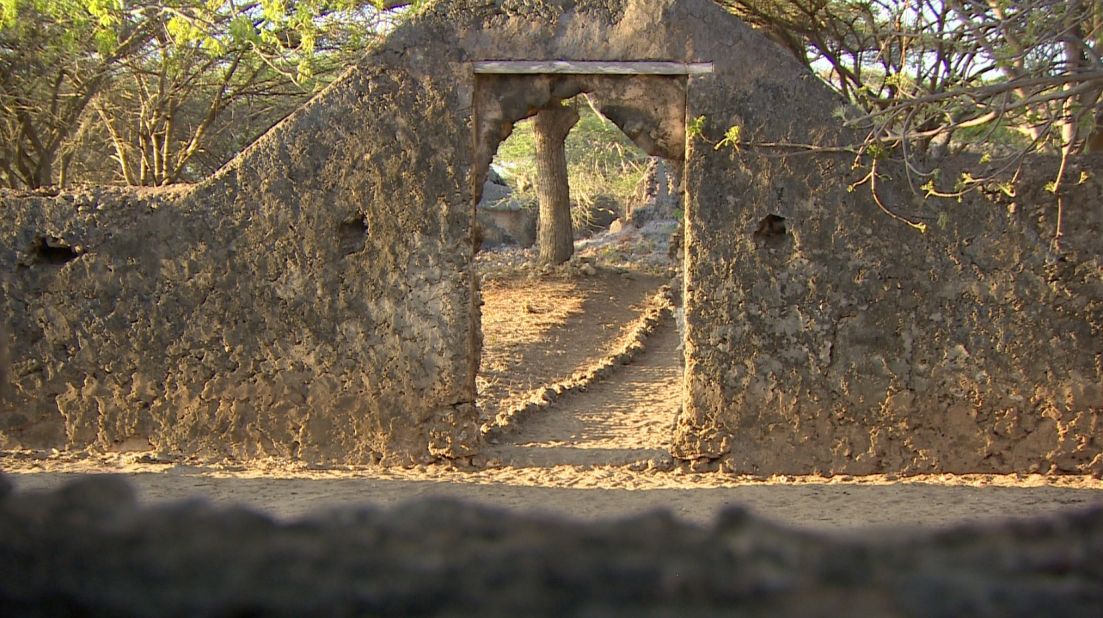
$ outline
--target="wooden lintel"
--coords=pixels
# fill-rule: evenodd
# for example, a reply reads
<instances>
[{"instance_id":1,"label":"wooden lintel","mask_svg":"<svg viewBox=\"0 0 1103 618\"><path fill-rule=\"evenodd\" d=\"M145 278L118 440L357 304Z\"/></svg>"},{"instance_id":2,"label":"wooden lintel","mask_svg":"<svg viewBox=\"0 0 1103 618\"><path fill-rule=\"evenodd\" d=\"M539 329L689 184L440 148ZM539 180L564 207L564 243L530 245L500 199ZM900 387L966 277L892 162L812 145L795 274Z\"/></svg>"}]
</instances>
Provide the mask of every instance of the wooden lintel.
<instances>
[{"instance_id":1,"label":"wooden lintel","mask_svg":"<svg viewBox=\"0 0 1103 618\"><path fill-rule=\"evenodd\" d=\"M656 61L481 61L472 63L475 74L525 75L542 74L634 75L694 75L713 73L713 63L691 63Z\"/></svg>"}]
</instances>

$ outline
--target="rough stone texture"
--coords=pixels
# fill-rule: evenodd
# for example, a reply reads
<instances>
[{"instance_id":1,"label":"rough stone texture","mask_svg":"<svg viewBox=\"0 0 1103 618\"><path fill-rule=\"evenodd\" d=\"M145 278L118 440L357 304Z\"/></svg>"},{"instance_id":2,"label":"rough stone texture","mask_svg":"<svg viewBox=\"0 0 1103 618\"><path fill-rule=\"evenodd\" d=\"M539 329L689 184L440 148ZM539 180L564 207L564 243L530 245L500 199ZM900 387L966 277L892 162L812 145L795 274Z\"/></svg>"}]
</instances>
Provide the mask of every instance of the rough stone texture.
<instances>
[{"instance_id":1,"label":"rough stone texture","mask_svg":"<svg viewBox=\"0 0 1103 618\"><path fill-rule=\"evenodd\" d=\"M536 231L536 209L525 206L513 198L510 189L497 178L488 178L483 185L482 196L477 206L477 223L476 238L480 248L489 248L509 244L525 247L532 246L535 241Z\"/></svg>"},{"instance_id":2,"label":"rough stone texture","mask_svg":"<svg viewBox=\"0 0 1103 618\"><path fill-rule=\"evenodd\" d=\"M1025 179L1015 206L987 201L912 204L899 173L879 184L887 204L928 221L932 230L923 236L881 214L865 190L845 191L854 174L849 155L763 156L753 148L714 148L728 127L740 126L745 140L833 145L851 140L831 116L840 101L787 54L707 0L470 0L432 4L365 55L363 62L206 182L168 194L97 190L76 196L1 198L0 260L5 272L2 310L9 329L12 376L0 410L0 446L139 448L221 457L285 456L316 461L411 460L467 456L477 449L474 379L479 350L477 289L472 267L475 208L492 154L515 122L551 101L588 91L598 107L649 153L686 164L686 399L676 430L674 455L748 472L1042 471L1103 473L1099 420L1103 406L1103 333L1098 159L1085 159L1086 183L1068 185L1065 253L1048 255L1054 212L1037 179ZM715 73L690 77L474 76L469 62L492 59L664 60L714 63ZM686 145L685 118L703 118L702 133Z\"/></svg>"},{"instance_id":3,"label":"rough stone texture","mask_svg":"<svg viewBox=\"0 0 1103 618\"><path fill-rule=\"evenodd\" d=\"M695 143L689 161L689 207L686 262L687 379L686 412L679 420L674 454L686 459L719 459L721 469L771 473L976 472L1103 473L1103 225L1103 160L1088 157L1073 163L1064 192L1066 224L1060 253L1051 249L1057 209L1044 185L1057 175L1057 160L1030 160L1012 199L995 190L963 200L916 200L905 187L903 170L889 169L878 190L885 204L930 226L924 235L890 219L874 206L867 186L846 193L853 156L769 159ZM777 120L748 112L727 122L761 128L753 137L763 141L810 140ZM950 189L964 168L979 176L984 166L976 160L943 162L943 184ZM690 85L691 113L725 118L693 95L701 90ZM783 93L781 100L801 100L798 94Z\"/></svg>"},{"instance_id":4,"label":"rough stone texture","mask_svg":"<svg viewBox=\"0 0 1103 618\"><path fill-rule=\"evenodd\" d=\"M0 417L4 445L156 449L215 457L292 456L314 461L368 461L389 457L403 460L470 455L477 443L474 378L478 362L478 318L472 273L474 203L470 146L459 135L470 135L471 83L457 50L441 47L408 51L398 37L255 143L214 177L158 206L136 194L95 192L83 212L69 198L4 200L4 224L0 233L5 271L4 308L10 330L14 387ZM61 265L33 257L37 237L57 238L86 252Z\"/></svg>"},{"instance_id":5,"label":"rough stone texture","mask_svg":"<svg viewBox=\"0 0 1103 618\"><path fill-rule=\"evenodd\" d=\"M722 514L710 528L697 528L660 513L590 525L505 513L441 500L414 502L389 511L342 510L285 523L243 509L217 509L198 501L140 509L128 484L112 477L87 478L49 494L0 494L0 613L10 616L350 616L354 615L603 616L825 616L932 617L1099 616L1103 608L1103 510L1097 509L1029 521L877 539L838 539L784 529L734 509Z\"/></svg>"},{"instance_id":6,"label":"rough stone texture","mask_svg":"<svg viewBox=\"0 0 1103 618\"><path fill-rule=\"evenodd\" d=\"M682 179L683 166L657 157L651 157L646 172L637 190L636 202L630 205L627 215L628 222L636 227L641 227L656 219L675 219L683 207L682 199L684 194Z\"/></svg>"}]
</instances>

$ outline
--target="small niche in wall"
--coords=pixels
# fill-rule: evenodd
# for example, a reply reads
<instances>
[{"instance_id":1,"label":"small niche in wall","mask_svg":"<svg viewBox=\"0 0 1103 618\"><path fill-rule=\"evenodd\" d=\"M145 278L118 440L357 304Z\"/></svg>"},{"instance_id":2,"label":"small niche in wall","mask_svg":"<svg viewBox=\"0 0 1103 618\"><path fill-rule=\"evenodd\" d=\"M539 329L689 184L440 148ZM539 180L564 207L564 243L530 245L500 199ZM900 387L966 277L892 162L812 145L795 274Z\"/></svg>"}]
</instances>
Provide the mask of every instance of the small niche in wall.
<instances>
[{"instance_id":1,"label":"small niche in wall","mask_svg":"<svg viewBox=\"0 0 1103 618\"><path fill-rule=\"evenodd\" d=\"M368 228L365 217L361 217L342 222L338 226L338 246L342 255L345 256L358 252L363 249L368 232Z\"/></svg>"},{"instance_id":2,"label":"small niche in wall","mask_svg":"<svg viewBox=\"0 0 1103 618\"><path fill-rule=\"evenodd\" d=\"M759 247L772 248L777 248L784 244L788 237L786 218L775 214L767 214L759 223L756 230L753 235L756 243Z\"/></svg>"},{"instance_id":3,"label":"small niche in wall","mask_svg":"<svg viewBox=\"0 0 1103 618\"><path fill-rule=\"evenodd\" d=\"M60 266L80 257L84 252L82 247L72 245L63 239L48 235L46 236L37 236L28 251L30 264L42 264Z\"/></svg>"}]
</instances>

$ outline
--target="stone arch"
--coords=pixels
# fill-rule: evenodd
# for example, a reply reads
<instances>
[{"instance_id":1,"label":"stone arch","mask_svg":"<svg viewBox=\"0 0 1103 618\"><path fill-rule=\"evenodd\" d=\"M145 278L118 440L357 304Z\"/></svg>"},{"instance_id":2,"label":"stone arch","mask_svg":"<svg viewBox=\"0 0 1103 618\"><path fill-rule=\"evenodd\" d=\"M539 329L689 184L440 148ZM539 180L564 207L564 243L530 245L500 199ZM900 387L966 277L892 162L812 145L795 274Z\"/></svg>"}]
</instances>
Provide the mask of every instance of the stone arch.
<instances>
[{"instance_id":1,"label":"stone arch","mask_svg":"<svg viewBox=\"0 0 1103 618\"><path fill-rule=\"evenodd\" d=\"M589 73L583 65L571 74L536 73L523 75L485 74L477 76L475 108L475 155L477 168L489 163L500 142L508 136L513 124L531 116L541 107L582 94L589 95L597 108L648 154L678 161L685 160L685 110L686 76L645 74L604 75Z\"/></svg>"}]
</instances>

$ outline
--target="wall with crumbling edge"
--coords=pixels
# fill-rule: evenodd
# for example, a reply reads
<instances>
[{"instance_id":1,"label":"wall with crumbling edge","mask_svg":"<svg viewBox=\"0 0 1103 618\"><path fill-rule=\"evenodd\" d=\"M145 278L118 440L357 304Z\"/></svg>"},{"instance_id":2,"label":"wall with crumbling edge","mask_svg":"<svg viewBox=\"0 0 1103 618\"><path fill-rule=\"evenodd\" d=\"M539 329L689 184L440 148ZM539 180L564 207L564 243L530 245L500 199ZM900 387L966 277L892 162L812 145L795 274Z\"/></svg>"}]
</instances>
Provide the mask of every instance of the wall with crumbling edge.
<instances>
[{"instance_id":1,"label":"wall with crumbling edge","mask_svg":"<svg viewBox=\"0 0 1103 618\"><path fill-rule=\"evenodd\" d=\"M497 59L663 60L715 63L715 73L688 78L687 115L705 119L687 151L686 402L675 431L675 456L748 472L798 472L1098 470L1100 397L1099 222L1095 180L1070 188L1069 207L1082 215L1067 231L1063 261L1046 255L1050 209L914 204L887 179L880 185L893 206L933 222L926 236L891 222L861 190L849 194L850 156L819 153L781 158L715 146L729 126L741 126L745 139L829 145L851 140L832 117L838 99L783 51L707 0L468 1L434 3L396 31L330 88L271 131L212 179L156 203L144 195L98 191L81 213L68 198L2 199L0 255L5 271L3 309L10 328L14 383L0 410L0 442L5 446L148 448L218 457L286 456L315 461L357 462L467 456L477 448L473 387L479 344L476 284L471 267L474 206L491 147L506 131L474 113L478 96L470 61ZM558 79L536 94L527 86L500 90L501 122L510 123L521 107L582 87L576 80ZM659 145L672 136L632 122L669 115L644 100L619 118L630 135Z\"/></svg>"},{"instance_id":2,"label":"wall with crumbling edge","mask_svg":"<svg viewBox=\"0 0 1103 618\"><path fill-rule=\"evenodd\" d=\"M478 360L477 307L473 301L471 222L475 200L470 189L470 80L455 48L442 42L409 50L399 41L376 49L362 64L262 138L216 176L159 204L123 193L95 190L75 209L72 197L3 199L2 260L7 273L3 293L14 375L0 415L3 446L161 450L171 454L242 458L269 456L360 463L386 458L413 460L470 455L478 442L473 383ZM37 235L83 246L83 255L65 263L36 263L28 244Z\"/></svg>"},{"instance_id":3,"label":"wall with crumbling edge","mask_svg":"<svg viewBox=\"0 0 1103 618\"><path fill-rule=\"evenodd\" d=\"M83 247L78 260L27 265L4 283L4 304L16 371L0 412L0 443L7 446L162 450L172 454L244 458L271 456L354 462L467 456L476 448L474 385L479 339L475 283L471 272L473 206L482 164L473 169L471 59L502 57L559 58L563 49L594 50L586 59L683 58L665 49L685 49L680 40L658 46L642 33L653 24L651 4L547 2L535 9L523 3L448 2L430 6L364 57L363 63L259 140L211 179L175 194L156 210L129 192L118 200L99 189L89 197L88 213L72 213L67 198L5 199L0 259L12 268L27 257L29 234ZM627 127L639 137L661 141L645 127Z\"/></svg>"},{"instance_id":4,"label":"wall with crumbling edge","mask_svg":"<svg viewBox=\"0 0 1103 618\"><path fill-rule=\"evenodd\" d=\"M565 33L584 33L590 49L609 43L607 27L624 14L620 3L547 3L535 13L522 3L449 2L432 6L397 30L335 84L253 144L212 178L153 201L146 192L96 189L80 197L3 197L4 223L0 225L0 260L13 275L3 281L3 311L8 327L14 376L0 406L0 447L154 449L170 455L249 459L272 456L327 462L407 461L471 455L477 446L474 382L479 346L477 293L471 267L476 176L485 170L473 168L471 58L490 58L499 45L521 57L554 57L524 43L550 38L575 11L586 17ZM606 58L637 57L620 45L609 45ZM47 244L81 246L77 259L66 259L66 247ZM638 26L629 25L622 38L635 41Z\"/></svg>"},{"instance_id":5,"label":"wall with crumbling edge","mask_svg":"<svg viewBox=\"0 0 1103 618\"><path fill-rule=\"evenodd\" d=\"M743 72L742 78L755 80L750 101L738 101L736 110L711 97L703 79L690 82L690 117L705 116L704 138L693 141L688 161L687 344L686 403L676 429L675 455L703 466L749 473L1031 472L1103 474L1103 225L1103 160L1089 157L1075 163L1064 191L1066 221L1061 253L1051 252L1056 216L1055 198L1042 189L1056 174L1056 161L1030 160L1012 198L995 189L963 199L917 199L907 187L904 170L882 166L878 192L885 205L929 226L924 235L879 211L867 186L846 190L869 170L852 170L853 155L817 153L778 158L779 151L713 147L729 126L739 125L745 141L794 142L831 146L848 139L844 133L808 131L807 126L827 126L832 101L816 96L775 68L763 67L762 74ZM978 177L985 167L975 160L942 162L942 185L949 191L965 168ZM796 102L787 109L766 105L767 100ZM731 82L722 72L707 79Z\"/></svg>"}]
</instances>

